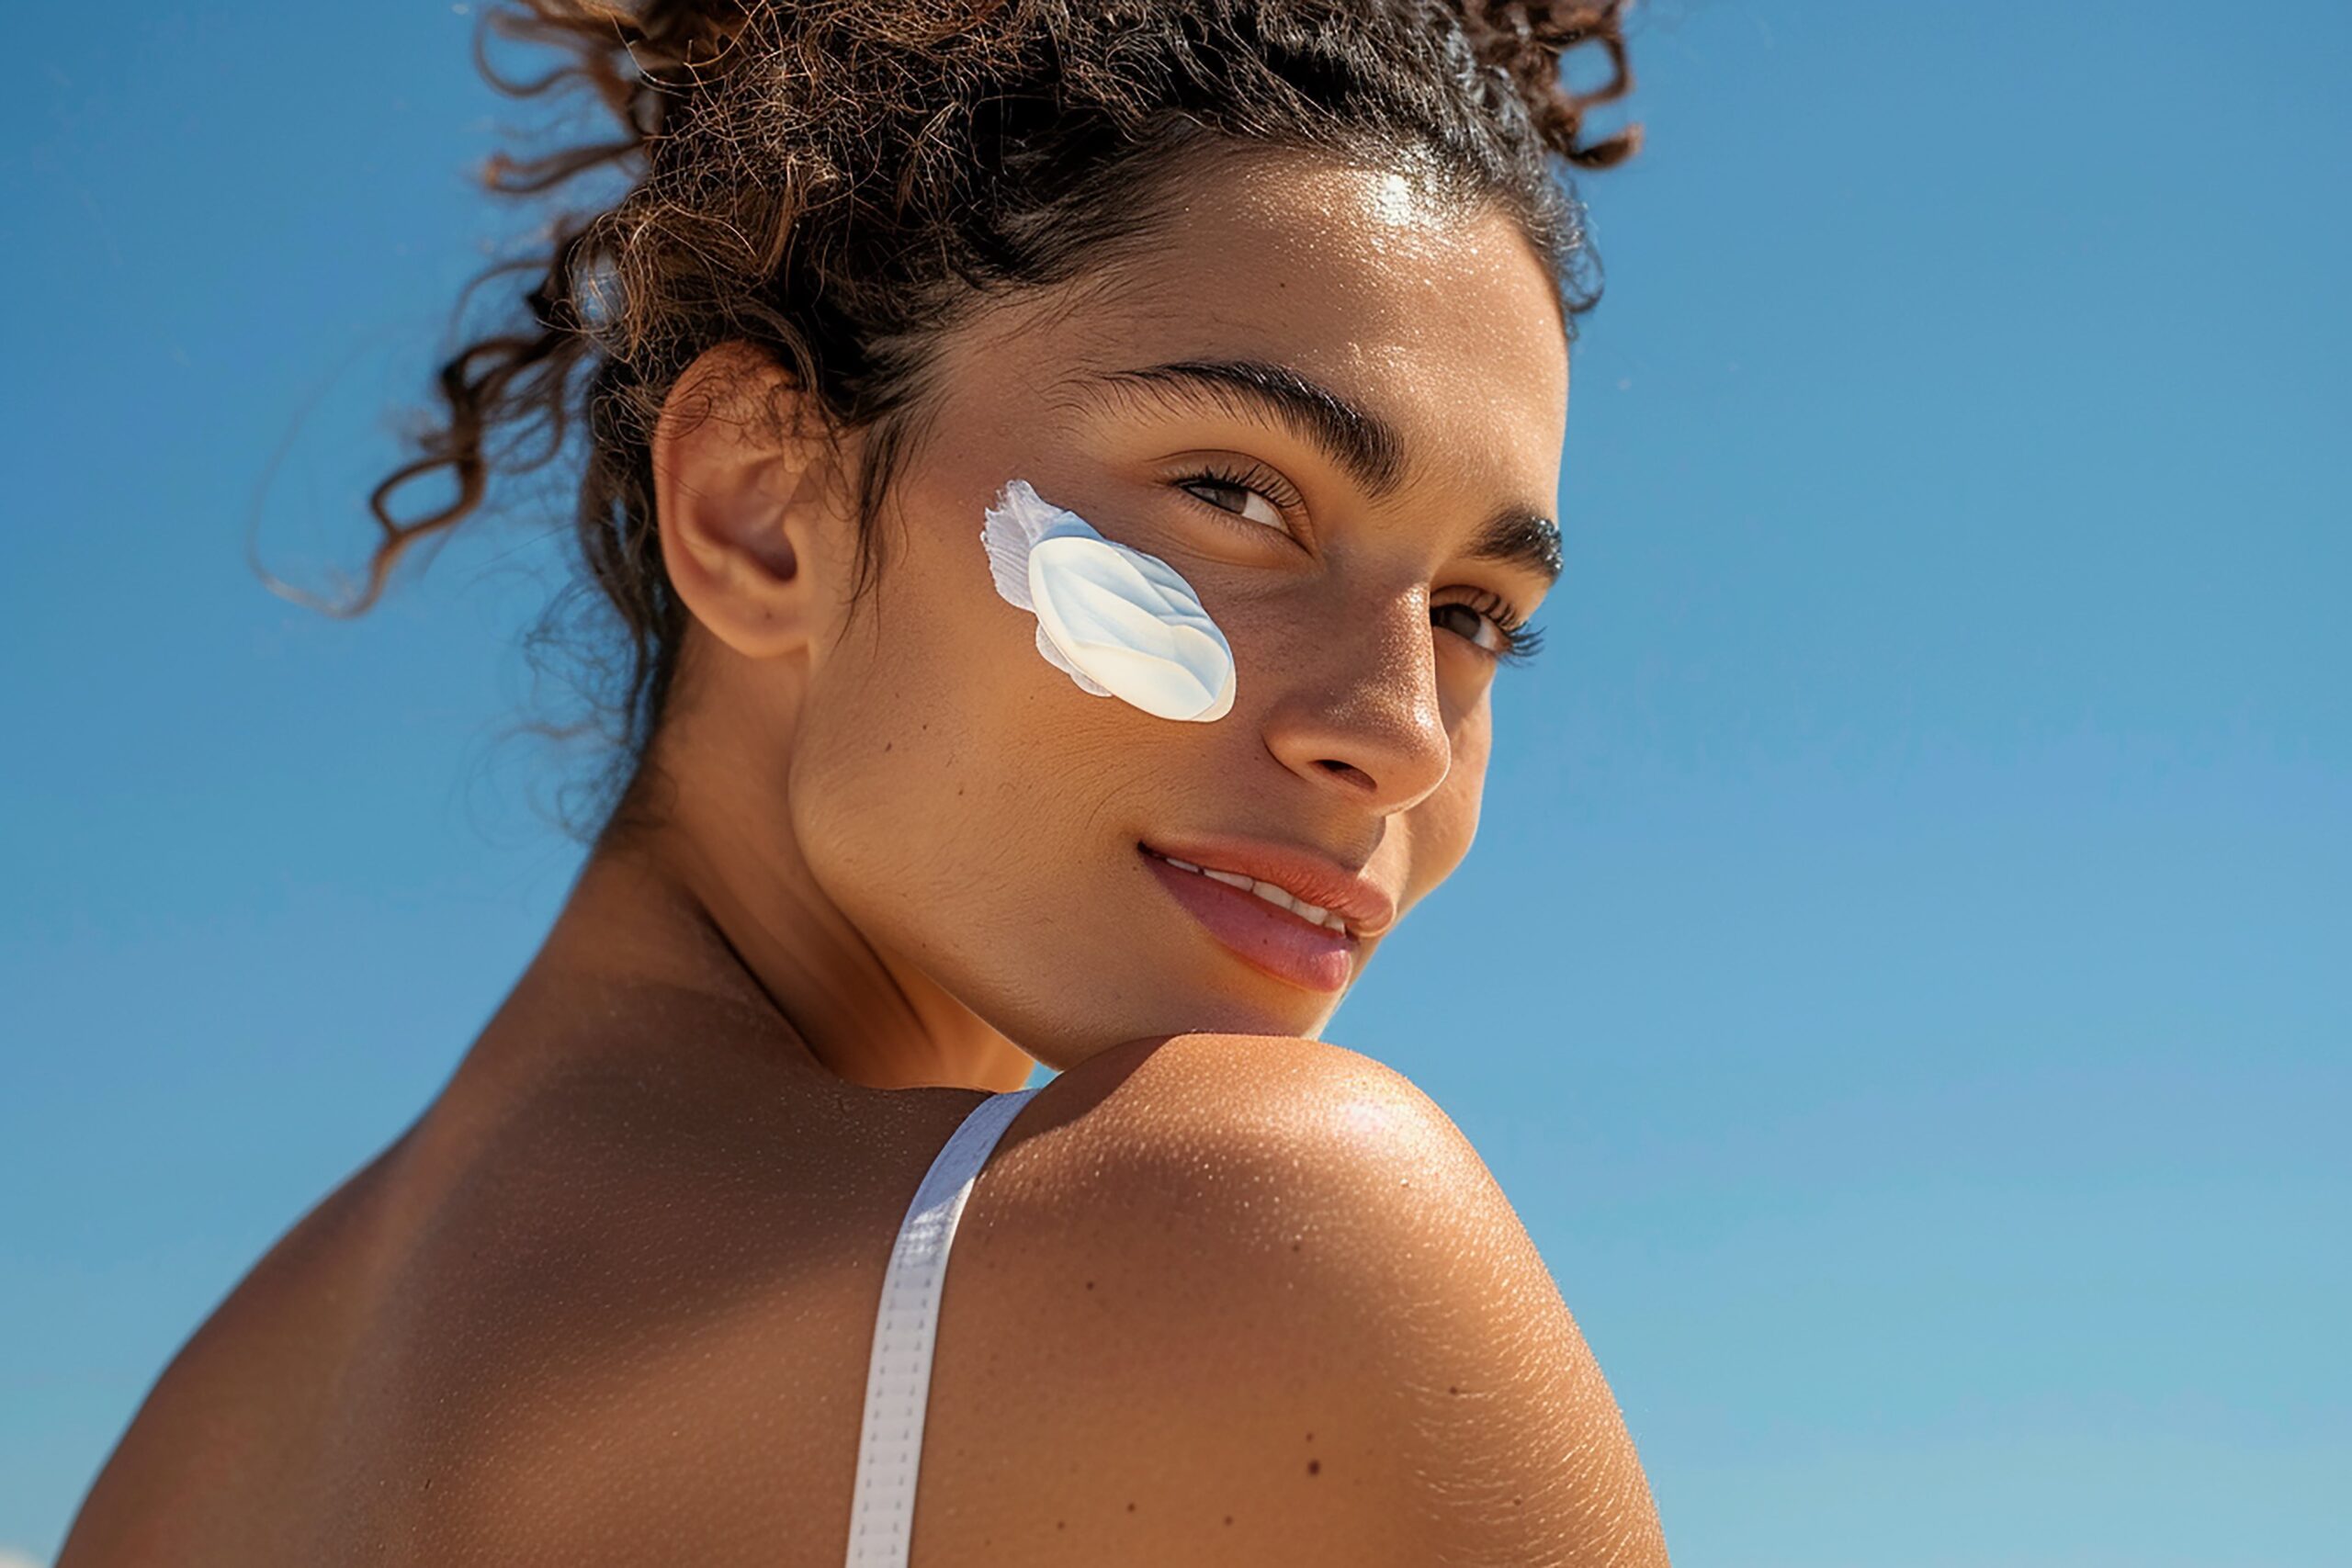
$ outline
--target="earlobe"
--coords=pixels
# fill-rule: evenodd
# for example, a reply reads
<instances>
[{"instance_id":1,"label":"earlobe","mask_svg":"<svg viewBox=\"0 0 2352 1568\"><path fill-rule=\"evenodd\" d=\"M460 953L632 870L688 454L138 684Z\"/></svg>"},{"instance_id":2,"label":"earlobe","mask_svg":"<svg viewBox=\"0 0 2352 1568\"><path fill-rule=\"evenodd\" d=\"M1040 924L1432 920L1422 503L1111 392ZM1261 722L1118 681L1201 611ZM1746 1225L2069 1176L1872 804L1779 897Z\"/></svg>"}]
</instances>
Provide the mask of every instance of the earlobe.
<instances>
[{"instance_id":1,"label":"earlobe","mask_svg":"<svg viewBox=\"0 0 2352 1568\"><path fill-rule=\"evenodd\" d=\"M806 645L815 631L823 556L815 537L831 487L825 480L831 457L823 442L790 438L800 396L785 369L749 343L735 341L709 349L686 369L665 400L651 444L654 497L662 557L671 583L688 611L718 639L745 658L774 658Z\"/></svg>"}]
</instances>

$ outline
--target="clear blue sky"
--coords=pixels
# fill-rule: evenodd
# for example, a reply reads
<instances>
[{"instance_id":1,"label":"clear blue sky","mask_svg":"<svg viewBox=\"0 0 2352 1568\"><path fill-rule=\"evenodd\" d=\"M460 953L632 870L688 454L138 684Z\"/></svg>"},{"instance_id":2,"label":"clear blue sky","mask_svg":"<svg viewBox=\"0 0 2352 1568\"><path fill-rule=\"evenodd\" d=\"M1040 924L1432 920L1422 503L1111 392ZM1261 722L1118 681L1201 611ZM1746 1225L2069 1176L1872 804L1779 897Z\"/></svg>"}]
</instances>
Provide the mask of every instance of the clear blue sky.
<instances>
[{"instance_id":1,"label":"clear blue sky","mask_svg":"<svg viewBox=\"0 0 2352 1568\"><path fill-rule=\"evenodd\" d=\"M2352 11L2337 5L1892 6L1878 0L1683 0L1652 6L1634 39L1645 152L1585 185L1610 285L1576 355L1564 498L1568 564L1535 666L1503 675L1499 749L1478 850L1389 944L1329 1033L1419 1081L1482 1149L1559 1280L1622 1398L1681 1565L2341 1565L2352 1551L2352 1209L2345 1130L2352 1104L2352 513L2346 481ZM556 761L496 735L531 696L516 640L561 562L517 519L462 536L364 621L334 623L266 593L242 544L265 464L309 407L260 517L268 563L313 587L366 558L361 489L392 461L391 420L423 381L456 288L513 225L467 183L516 108L472 77L464 6L143 3L16 38L17 128L1 152L9 563L0 583L7 715L0 795L0 1547L46 1563L93 1472L173 1349L282 1229L416 1114L537 945L579 854L533 815Z\"/></svg>"}]
</instances>

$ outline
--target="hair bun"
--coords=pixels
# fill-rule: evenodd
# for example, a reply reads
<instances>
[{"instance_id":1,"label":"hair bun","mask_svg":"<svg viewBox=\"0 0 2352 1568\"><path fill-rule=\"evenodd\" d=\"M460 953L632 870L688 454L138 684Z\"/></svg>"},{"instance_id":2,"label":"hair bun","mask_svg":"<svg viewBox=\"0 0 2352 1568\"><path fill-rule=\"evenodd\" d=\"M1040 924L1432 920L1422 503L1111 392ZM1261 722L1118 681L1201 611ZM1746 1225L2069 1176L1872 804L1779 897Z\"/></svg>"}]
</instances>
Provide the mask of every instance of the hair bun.
<instances>
[{"instance_id":1,"label":"hair bun","mask_svg":"<svg viewBox=\"0 0 2352 1568\"><path fill-rule=\"evenodd\" d=\"M1606 168L1623 162L1640 148L1642 129L1636 124L1589 145L1579 141L1588 109L1623 97L1633 85L1622 28L1629 0L1449 0L1480 62L1505 74L1538 132L1554 151L1578 167ZM1570 92L1561 82L1561 61L1568 51L1590 43L1605 50L1612 65L1611 80L1588 93Z\"/></svg>"}]
</instances>

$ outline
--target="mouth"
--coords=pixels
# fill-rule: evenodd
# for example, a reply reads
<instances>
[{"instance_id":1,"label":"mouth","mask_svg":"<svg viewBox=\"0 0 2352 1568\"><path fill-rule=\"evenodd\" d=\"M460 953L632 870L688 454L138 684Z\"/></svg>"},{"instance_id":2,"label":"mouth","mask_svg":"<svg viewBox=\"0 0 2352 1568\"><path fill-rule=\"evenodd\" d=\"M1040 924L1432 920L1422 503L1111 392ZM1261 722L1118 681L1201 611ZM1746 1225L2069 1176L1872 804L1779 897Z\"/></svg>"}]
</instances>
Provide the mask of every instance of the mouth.
<instances>
[{"instance_id":1,"label":"mouth","mask_svg":"<svg viewBox=\"0 0 2352 1568\"><path fill-rule=\"evenodd\" d=\"M1251 969L1305 991L1328 998L1346 990L1362 964L1363 942L1347 931L1345 919L1325 910L1321 919L1312 919L1296 907L1297 899L1277 887L1287 904L1258 891L1255 880L1211 869L1137 844L1139 858L1157 882L1222 947Z\"/></svg>"},{"instance_id":2,"label":"mouth","mask_svg":"<svg viewBox=\"0 0 2352 1568\"><path fill-rule=\"evenodd\" d=\"M1306 924L1357 942L1363 935L1337 910L1318 907L1279 885L1233 869L1201 864L1154 849L1139 841L1136 847L1149 858L1249 895Z\"/></svg>"}]
</instances>

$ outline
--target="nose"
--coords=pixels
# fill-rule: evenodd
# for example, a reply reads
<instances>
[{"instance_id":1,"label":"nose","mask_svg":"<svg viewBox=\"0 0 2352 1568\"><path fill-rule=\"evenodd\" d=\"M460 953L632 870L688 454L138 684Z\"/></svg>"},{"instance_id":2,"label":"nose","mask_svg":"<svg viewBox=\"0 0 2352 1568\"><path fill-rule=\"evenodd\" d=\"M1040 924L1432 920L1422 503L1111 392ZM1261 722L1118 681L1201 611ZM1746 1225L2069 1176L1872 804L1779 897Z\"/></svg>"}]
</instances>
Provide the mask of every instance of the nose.
<instances>
[{"instance_id":1,"label":"nose","mask_svg":"<svg viewBox=\"0 0 2352 1568\"><path fill-rule=\"evenodd\" d=\"M1308 660L1292 660L1283 673L1283 688L1262 721L1267 748L1283 765L1321 788L1339 792L1352 805L1385 815L1408 809L1434 793L1451 771L1453 750L1438 686L1428 605L1418 593L1406 593L1370 615L1358 610L1328 624L1330 631Z\"/></svg>"}]
</instances>

